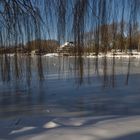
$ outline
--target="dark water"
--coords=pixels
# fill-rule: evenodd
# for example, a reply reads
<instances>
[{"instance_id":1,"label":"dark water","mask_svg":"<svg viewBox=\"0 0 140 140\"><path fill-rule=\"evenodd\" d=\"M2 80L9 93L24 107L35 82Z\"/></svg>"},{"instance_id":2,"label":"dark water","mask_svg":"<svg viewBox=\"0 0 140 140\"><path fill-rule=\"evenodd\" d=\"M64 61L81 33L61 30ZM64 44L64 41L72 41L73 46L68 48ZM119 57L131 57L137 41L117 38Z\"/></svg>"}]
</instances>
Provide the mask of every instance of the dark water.
<instances>
[{"instance_id":1,"label":"dark water","mask_svg":"<svg viewBox=\"0 0 140 140\"><path fill-rule=\"evenodd\" d=\"M31 57L29 62L28 57L24 56L19 59L17 67L14 66L15 62L14 57L9 57L10 59L9 80L3 80L5 72L1 66L0 95L0 117L10 117L20 115L38 115L43 114L51 116L79 116L90 115L94 116L99 115L136 115L140 114L140 59L134 58L116 58L114 61L113 58L98 58L98 62L96 58L82 58L82 64L80 60L76 61L74 57L42 57L41 59L37 57ZM18 76L14 76L17 74L16 68L18 69Z\"/></svg>"}]
</instances>

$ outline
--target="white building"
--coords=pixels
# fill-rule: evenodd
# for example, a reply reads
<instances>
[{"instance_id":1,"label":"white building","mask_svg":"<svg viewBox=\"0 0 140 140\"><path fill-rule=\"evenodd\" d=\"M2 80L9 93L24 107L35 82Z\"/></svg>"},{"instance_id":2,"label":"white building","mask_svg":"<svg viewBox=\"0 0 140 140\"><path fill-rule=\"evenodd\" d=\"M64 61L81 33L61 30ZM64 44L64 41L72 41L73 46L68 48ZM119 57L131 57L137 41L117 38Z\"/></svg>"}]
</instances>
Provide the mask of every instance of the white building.
<instances>
[{"instance_id":1,"label":"white building","mask_svg":"<svg viewBox=\"0 0 140 140\"><path fill-rule=\"evenodd\" d=\"M74 51L74 43L72 42L65 42L63 45L62 44L58 50L59 53L70 53Z\"/></svg>"}]
</instances>

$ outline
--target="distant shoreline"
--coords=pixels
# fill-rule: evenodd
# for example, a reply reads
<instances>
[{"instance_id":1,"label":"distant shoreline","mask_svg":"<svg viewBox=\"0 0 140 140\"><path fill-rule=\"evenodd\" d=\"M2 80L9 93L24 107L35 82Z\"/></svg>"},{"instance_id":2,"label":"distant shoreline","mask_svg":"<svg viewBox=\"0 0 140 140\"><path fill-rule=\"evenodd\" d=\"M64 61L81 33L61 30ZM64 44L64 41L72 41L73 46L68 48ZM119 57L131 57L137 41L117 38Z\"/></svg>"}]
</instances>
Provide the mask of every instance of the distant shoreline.
<instances>
[{"instance_id":1,"label":"distant shoreline","mask_svg":"<svg viewBox=\"0 0 140 140\"><path fill-rule=\"evenodd\" d=\"M91 53L82 55L82 57L93 58L98 58L96 57L100 58L104 57L113 58L113 57L118 58L127 58L131 57L136 58L140 58L140 52L133 52L129 53L119 52L114 53L110 52L106 53L108 54L100 53L97 55L95 53ZM32 57L37 56L56 57L76 57L73 55L71 55L67 53L68 54L64 53L60 53L62 54L56 53L46 53L48 54L39 55L33 54L29 55L30 56ZM29 54L21 53L17 53L18 57L19 55L24 56L28 56L28 55ZM7 52L7 56L10 56L11 57L16 55L14 53L10 53L8 54ZM1 54L1 56L3 55L5 54Z\"/></svg>"}]
</instances>

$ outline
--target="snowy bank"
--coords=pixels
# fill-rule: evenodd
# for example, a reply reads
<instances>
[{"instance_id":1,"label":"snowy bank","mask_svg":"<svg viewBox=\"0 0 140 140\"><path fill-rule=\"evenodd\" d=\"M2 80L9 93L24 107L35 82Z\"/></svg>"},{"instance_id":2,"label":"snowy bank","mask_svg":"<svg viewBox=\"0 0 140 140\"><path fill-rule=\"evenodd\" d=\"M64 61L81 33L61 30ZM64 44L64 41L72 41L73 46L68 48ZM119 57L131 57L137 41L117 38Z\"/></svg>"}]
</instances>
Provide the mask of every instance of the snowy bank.
<instances>
[{"instance_id":1,"label":"snowy bank","mask_svg":"<svg viewBox=\"0 0 140 140\"><path fill-rule=\"evenodd\" d=\"M45 55L42 56L54 57L52 56L59 56L59 54L57 53L49 53Z\"/></svg>"},{"instance_id":2,"label":"snowy bank","mask_svg":"<svg viewBox=\"0 0 140 140\"><path fill-rule=\"evenodd\" d=\"M76 139L83 140L139 140L140 138L140 116L113 116L91 117L69 118L68 117L54 118L50 118L43 116L45 117L31 117L29 118L25 117L21 117L17 119L5 120L1 120L0 123L0 139L2 140L6 139L13 140L78 140Z\"/></svg>"},{"instance_id":3,"label":"snowy bank","mask_svg":"<svg viewBox=\"0 0 140 140\"><path fill-rule=\"evenodd\" d=\"M116 58L130 58L128 57L140 58L140 52L127 53L127 54L123 52L116 53L114 54L110 52L106 53L108 54L100 53L99 52L98 57L101 58L107 56L105 57L111 58L115 57ZM49 53L45 55L42 56L50 57L59 56L63 56L61 53L61 55L58 53ZM83 55L83 57L96 58L97 56L93 53L89 53L91 54L87 54ZM76 57L71 55L70 55L69 57Z\"/></svg>"},{"instance_id":4,"label":"snowy bank","mask_svg":"<svg viewBox=\"0 0 140 140\"><path fill-rule=\"evenodd\" d=\"M107 54L99 53L98 55L99 59L101 57L105 57L114 58L112 57L119 58L127 58L131 57L136 58L140 58L140 52L134 52L130 53L118 52L114 53L108 52ZM96 55L91 53L92 54L87 55L87 57L93 58L98 57Z\"/></svg>"}]
</instances>

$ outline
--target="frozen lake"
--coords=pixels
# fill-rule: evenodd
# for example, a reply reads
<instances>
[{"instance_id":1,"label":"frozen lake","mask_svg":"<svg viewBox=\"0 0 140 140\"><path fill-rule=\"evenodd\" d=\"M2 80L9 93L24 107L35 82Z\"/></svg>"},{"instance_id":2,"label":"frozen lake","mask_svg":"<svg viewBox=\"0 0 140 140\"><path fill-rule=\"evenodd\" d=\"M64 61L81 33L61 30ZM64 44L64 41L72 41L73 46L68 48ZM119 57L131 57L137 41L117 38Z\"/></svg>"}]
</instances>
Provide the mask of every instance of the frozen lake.
<instances>
[{"instance_id":1,"label":"frozen lake","mask_svg":"<svg viewBox=\"0 0 140 140\"><path fill-rule=\"evenodd\" d=\"M75 61L74 57L50 57L45 56L40 58L36 57L31 57L21 56L18 60L16 66L14 56L8 56L8 65L5 66L2 62L7 60L1 58L0 79L0 117L3 118L7 117L7 118L19 116L38 115L43 115L61 117L72 116L70 117L84 116L119 115L140 115L140 84L140 59L136 58L115 58L114 60L111 58L98 58L98 60L95 58L86 58L80 59Z\"/></svg>"}]
</instances>

